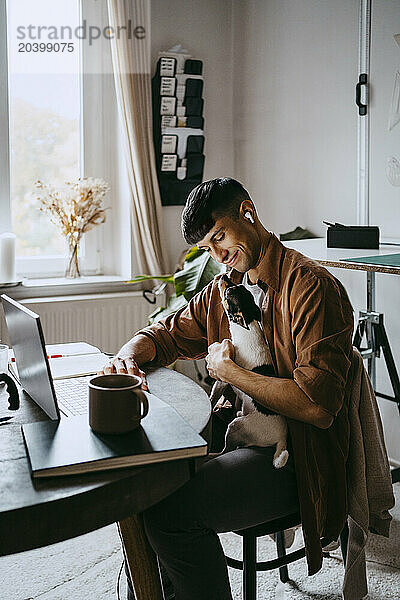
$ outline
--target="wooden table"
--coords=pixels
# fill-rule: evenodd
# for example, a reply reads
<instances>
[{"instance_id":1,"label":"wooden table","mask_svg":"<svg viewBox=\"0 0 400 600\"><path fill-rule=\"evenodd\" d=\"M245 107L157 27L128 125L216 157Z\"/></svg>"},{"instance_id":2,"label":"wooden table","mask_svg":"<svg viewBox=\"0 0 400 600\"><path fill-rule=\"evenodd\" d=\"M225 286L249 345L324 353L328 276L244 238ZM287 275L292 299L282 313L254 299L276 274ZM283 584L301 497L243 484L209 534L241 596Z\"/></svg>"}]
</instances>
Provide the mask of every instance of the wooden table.
<instances>
[{"instance_id":1,"label":"wooden table","mask_svg":"<svg viewBox=\"0 0 400 600\"><path fill-rule=\"evenodd\" d=\"M21 408L15 413L7 410L7 396L4 390L0 393L0 416L15 415L11 422L0 427L0 556L29 550L78 536L115 522L119 522L119 528L138 600L163 600L155 557L144 536L140 513L182 486L190 477L191 460L183 460L105 472L33 481L30 474L20 427L22 423L45 420L48 416L21 390ZM211 410L207 394L199 385L183 375L169 369L162 368L147 372L150 391L174 407L192 426L199 433L207 439Z\"/></svg>"}]
</instances>

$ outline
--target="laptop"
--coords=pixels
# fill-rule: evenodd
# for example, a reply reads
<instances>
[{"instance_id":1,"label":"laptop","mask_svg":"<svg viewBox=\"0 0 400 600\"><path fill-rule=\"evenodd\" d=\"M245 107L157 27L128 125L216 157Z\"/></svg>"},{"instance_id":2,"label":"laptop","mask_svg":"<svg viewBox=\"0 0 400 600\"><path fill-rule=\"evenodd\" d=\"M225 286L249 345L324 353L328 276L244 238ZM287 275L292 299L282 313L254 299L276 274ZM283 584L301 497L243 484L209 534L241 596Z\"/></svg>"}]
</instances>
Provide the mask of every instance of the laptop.
<instances>
[{"instance_id":1,"label":"laptop","mask_svg":"<svg viewBox=\"0 0 400 600\"><path fill-rule=\"evenodd\" d=\"M89 428L87 419L88 405L88 381L93 375L53 381L39 315L5 295L1 295L9 335L17 365L20 382L23 388L51 419L22 425L22 432L33 478L69 475L80 475L84 473L108 470L200 456L206 456L207 444L178 413L175 409L152 394L147 393L150 409L138 428L121 436L97 434Z\"/></svg>"},{"instance_id":2,"label":"laptop","mask_svg":"<svg viewBox=\"0 0 400 600\"><path fill-rule=\"evenodd\" d=\"M39 315L35 313L13 299L4 294L1 296L6 323L18 370L20 384L29 395L44 411L52 420L60 420L61 416L73 416L88 413L88 381L94 374L87 376L75 377L54 381L51 372L46 350L44 337Z\"/></svg>"}]
</instances>

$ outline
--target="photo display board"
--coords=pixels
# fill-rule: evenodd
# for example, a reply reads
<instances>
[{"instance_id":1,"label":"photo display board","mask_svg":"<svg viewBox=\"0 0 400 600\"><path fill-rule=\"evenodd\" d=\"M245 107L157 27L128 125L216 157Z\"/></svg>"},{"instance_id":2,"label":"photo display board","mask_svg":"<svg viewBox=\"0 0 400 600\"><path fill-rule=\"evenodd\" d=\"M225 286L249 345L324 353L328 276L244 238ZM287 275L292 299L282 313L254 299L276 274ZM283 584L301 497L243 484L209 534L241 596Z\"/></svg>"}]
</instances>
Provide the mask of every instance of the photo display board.
<instances>
[{"instance_id":1,"label":"photo display board","mask_svg":"<svg viewBox=\"0 0 400 600\"><path fill-rule=\"evenodd\" d=\"M203 75L203 64L201 60L194 59L178 53L168 53L159 55L155 74L152 80L153 118L153 133L157 172L162 202L163 205L184 205L191 190L202 182L205 158L204 154Z\"/></svg>"}]
</instances>

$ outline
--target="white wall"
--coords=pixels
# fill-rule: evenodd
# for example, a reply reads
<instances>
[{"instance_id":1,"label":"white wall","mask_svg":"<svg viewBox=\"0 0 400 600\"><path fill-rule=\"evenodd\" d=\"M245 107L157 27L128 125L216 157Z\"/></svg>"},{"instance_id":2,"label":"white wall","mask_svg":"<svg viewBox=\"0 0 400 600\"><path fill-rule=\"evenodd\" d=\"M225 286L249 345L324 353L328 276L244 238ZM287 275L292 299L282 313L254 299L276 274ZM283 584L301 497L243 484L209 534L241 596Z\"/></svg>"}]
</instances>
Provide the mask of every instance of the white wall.
<instances>
[{"instance_id":1,"label":"white wall","mask_svg":"<svg viewBox=\"0 0 400 600\"><path fill-rule=\"evenodd\" d=\"M371 130L370 141L371 150L370 175L371 221L381 227L381 231L386 235L400 238L400 188L390 184L386 176L387 159L392 156L400 160L400 122L389 131L388 122L396 71L400 71L400 49L393 36L400 31L400 13L398 0L373 0L371 45L370 88L370 126Z\"/></svg>"},{"instance_id":2,"label":"white wall","mask_svg":"<svg viewBox=\"0 0 400 600\"><path fill-rule=\"evenodd\" d=\"M354 102L354 89L357 73L358 29L358 0L250 0L245 2L234 2L234 114L235 174L248 188L257 204L261 218L269 228L277 232L285 232L299 225L307 226L318 235L325 229L320 221L333 219L339 221L354 222L356 214L356 162L357 120Z\"/></svg>"},{"instance_id":3,"label":"white wall","mask_svg":"<svg viewBox=\"0 0 400 600\"><path fill-rule=\"evenodd\" d=\"M232 53L232 17L231 0L152 0L151 4L152 42L152 64L154 70L159 50L167 50L179 42L196 58L203 60L204 87L205 147L205 165L204 180L220 176L233 176L233 127L232 104L233 89L232 82L233 76ZM180 218L182 207L163 207L164 225L168 244L167 251L170 267L174 267L181 252L187 247L180 230Z\"/></svg>"},{"instance_id":4,"label":"white wall","mask_svg":"<svg viewBox=\"0 0 400 600\"><path fill-rule=\"evenodd\" d=\"M392 36L400 32L400 19L399 2L395 0L373 0L371 32L370 107L370 189L371 223L380 226L382 234L400 239L400 187L392 186L386 177L387 158L394 156L400 161L400 122L392 130L388 131L389 110L392 98L395 74L400 68L400 49ZM400 276L380 275L377 278L377 310L384 313L386 327L397 367L400 371L400 321L399 317L400 295ZM400 462L400 416L396 405L390 401L380 400L380 404L390 456ZM378 390L389 395L393 394L383 360L378 360L377 379Z\"/></svg>"}]
</instances>

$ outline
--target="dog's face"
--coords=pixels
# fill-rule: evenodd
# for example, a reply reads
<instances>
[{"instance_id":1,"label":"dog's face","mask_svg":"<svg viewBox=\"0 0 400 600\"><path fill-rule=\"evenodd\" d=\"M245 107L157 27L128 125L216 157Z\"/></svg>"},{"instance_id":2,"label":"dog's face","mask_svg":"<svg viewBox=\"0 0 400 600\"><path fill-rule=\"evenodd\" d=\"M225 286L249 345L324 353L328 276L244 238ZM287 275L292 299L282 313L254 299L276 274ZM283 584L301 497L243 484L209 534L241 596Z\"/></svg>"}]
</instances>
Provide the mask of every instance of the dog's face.
<instances>
[{"instance_id":1,"label":"dog's face","mask_svg":"<svg viewBox=\"0 0 400 600\"><path fill-rule=\"evenodd\" d=\"M223 275L219 281L219 289L222 302L225 311L230 321L239 325L244 328L249 329L249 326L252 321L261 321L261 313L260 309L256 304L253 296L249 290L242 285L234 285L227 275Z\"/></svg>"}]
</instances>

